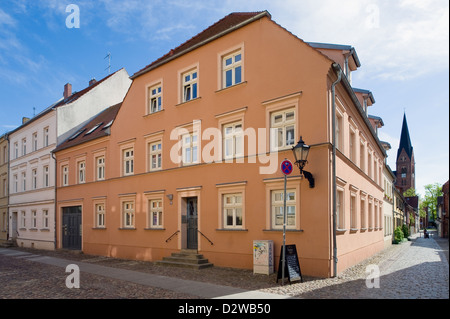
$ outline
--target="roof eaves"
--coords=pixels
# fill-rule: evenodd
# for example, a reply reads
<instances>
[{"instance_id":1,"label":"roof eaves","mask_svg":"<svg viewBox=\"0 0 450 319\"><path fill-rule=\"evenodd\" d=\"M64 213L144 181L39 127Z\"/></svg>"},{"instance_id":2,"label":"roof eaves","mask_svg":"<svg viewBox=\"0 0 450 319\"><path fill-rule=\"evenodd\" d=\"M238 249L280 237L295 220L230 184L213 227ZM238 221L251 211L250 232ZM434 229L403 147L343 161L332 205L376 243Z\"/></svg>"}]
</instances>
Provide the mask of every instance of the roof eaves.
<instances>
[{"instance_id":1,"label":"roof eaves","mask_svg":"<svg viewBox=\"0 0 450 319\"><path fill-rule=\"evenodd\" d=\"M370 99L373 105L374 104L376 103L373 93L369 90L357 88L353 88L354 91L359 93L366 94L367 94Z\"/></svg>"},{"instance_id":2,"label":"roof eaves","mask_svg":"<svg viewBox=\"0 0 450 319\"><path fill-rule=\"evenodd\" d=\"M208 38L181 51L170 56L166 58L161 61L154 64L150 64L150 66L130 76L130 79L134 80L136 78L177 58L194 50L210 42L236 30L244 26L260 19L266 16L271 18L270 13L266 10L238 24L231 27Z\"/></svg>"},{"instance_id":3,"label":"roof eaves","mask_svg":"<svg viewBox=\"0 0 450 319\"><path fill-rule=\"evenodd\" d=\"M308 44L312 47L318 49L328 49L335 50L350 51L353 58L357 67L361 67L361 63L357 54L355 48L349 45L344 45L327 43L309 42L305 42Z\"/></svg>"},{"instance_id":4,"label":"roof eaves","mask_svg":"<svg viewBox=\"0 0 450 319\"><path fill-rule=\"evenodd\" d=\"M377 136L364 111L355 94L355 93L348 80L347 77L344 76L340 79L351 98L354 104L356 105L359 112L364 121L367 126L373 137L377 143L381 151L383 152L384 156L388 156L381 142ZM337 71L344 72L338 63L334 63L333 62L332 67L335 71Z\"/></svg>"}]
</instances>

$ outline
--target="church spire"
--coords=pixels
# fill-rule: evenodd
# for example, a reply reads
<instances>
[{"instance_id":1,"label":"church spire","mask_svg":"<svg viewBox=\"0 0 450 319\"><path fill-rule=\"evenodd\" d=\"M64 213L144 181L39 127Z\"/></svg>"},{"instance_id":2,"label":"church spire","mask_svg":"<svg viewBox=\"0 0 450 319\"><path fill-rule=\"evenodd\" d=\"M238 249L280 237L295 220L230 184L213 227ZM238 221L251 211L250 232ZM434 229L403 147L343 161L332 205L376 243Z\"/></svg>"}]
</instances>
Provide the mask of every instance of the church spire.
<instances>
[{"instance_id":1,"label":"church spire","mask_svg":"<svg viewBox=\"0 0 450 319\"><path fill-rule=\"evenodd\" d=\"M406 153L411 160L412 157L413 149L410 138L409 131L406 118L406 112L404 115L402 128L400 142L398 151L397 156L397 161L399 157L403 149L404 149Z\"/></svg>"}]
</instances>

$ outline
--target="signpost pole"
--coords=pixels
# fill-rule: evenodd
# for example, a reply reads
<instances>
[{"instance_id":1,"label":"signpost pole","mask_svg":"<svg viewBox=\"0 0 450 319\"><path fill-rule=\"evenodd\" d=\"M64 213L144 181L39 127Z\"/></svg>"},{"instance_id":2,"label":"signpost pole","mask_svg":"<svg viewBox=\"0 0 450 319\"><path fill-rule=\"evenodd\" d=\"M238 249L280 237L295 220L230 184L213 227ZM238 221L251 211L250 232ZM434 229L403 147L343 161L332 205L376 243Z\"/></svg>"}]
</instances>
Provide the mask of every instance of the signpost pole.
<instances>
[{"instance_id":1,"label":"signpost pole","mask_svg":"<svg viewBox=\"0 0 450 319\"><path fill-rule=\"evenodd\" d=\"M284 285L285 272L286 262L286 201L287 201L286 197L287 189L286 191L287 185L287 175L290 175L292 172L293 166L291 162L286 159L282 162L281 167L281 171L283 172L284 176L284 194L283 199L284 203L283 208L283 235L282 256L282 285Z\"/></svg>"},{"instance_id":2,"label":"signpost pole","mask_svg":"<svg viewBox=\"0 0 450 319\"><path fill-rule=\"evenodd\" d=\"M287 176L288 175L284 174L284 194L283 198L284 202L283 211L283 247L282 266L282 285L284 285L285 272L286 254L286 192Z\"/></svg>"}]
</instances>

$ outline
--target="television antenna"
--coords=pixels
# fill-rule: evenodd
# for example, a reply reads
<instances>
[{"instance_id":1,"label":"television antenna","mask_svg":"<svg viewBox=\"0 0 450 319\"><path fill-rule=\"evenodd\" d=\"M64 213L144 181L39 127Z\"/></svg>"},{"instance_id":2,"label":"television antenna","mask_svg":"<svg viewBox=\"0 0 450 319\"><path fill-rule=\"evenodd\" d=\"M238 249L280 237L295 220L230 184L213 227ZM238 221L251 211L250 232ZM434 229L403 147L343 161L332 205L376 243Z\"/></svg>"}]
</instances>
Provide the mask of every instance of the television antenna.
<instances>
[{"instance_id":1,"label":"television antenna","mask_svg":"<svg viewBox=\"0 0 450 319\"><path fill-rule=\"evenodd\" d=\"M108 67L104 70L108 69L108 74L110 74L111 68L111 54L109 51L107 55L106 55L104 59L108 58Z\"/></svg>"}]
</instances>

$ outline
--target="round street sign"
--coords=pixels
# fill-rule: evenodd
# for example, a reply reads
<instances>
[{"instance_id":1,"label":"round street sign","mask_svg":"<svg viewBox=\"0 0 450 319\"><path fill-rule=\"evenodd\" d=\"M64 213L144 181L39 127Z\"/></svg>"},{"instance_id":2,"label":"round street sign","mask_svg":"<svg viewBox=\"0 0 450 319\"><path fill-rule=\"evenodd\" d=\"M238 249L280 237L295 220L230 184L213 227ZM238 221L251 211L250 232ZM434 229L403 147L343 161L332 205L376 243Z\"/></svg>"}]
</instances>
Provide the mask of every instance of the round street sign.
<instances>
[{"instance_id":1,"label":"round street sign","mask_svg":"<svg viewBox=\"0 0 450 319\"><path fill-rule=\"evenodd\" d=\"M281 171L282 171L284 175L289 175L291 174L293 170L293 166L291 162L288 160L284 160L281 164Z\"/></svg>"}]
</instances>

